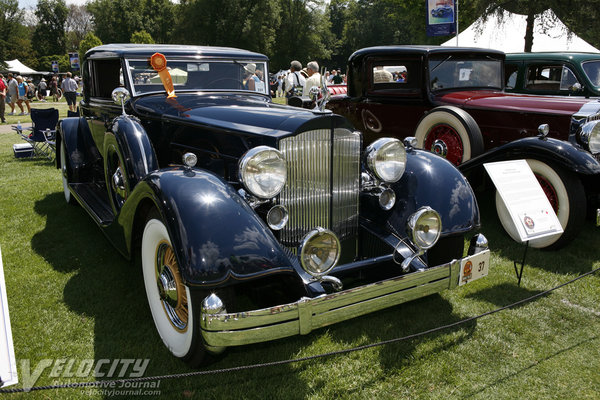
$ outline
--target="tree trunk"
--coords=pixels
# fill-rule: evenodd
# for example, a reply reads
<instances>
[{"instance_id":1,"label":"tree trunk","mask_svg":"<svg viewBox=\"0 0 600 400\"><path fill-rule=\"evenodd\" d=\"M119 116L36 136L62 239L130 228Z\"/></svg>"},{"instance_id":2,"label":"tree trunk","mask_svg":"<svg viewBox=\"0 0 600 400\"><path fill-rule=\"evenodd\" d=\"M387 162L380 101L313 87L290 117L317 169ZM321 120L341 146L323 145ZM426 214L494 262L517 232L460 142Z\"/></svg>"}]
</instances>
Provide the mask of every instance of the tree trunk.
<instances>
[{"instance_id":1,"label":"tree trunk","mask_svg":"<svg viewBox=\"0 0 600 400\"><path fill-rule=\"evenodd\" d=\"M526 21L525 42L524 48L524 52L530 52L532 51L533 39L533 31L535 18L535 14L531 13L528 13Z\"/></svg>"}]
</instances>

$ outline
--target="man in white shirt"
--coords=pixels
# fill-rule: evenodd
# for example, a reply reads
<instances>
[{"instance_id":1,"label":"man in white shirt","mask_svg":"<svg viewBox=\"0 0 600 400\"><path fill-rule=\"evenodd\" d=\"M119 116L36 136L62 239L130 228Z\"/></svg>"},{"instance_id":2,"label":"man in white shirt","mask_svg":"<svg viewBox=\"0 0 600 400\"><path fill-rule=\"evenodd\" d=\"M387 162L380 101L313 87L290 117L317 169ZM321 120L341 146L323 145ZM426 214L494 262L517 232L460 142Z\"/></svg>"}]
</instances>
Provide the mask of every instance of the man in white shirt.
<instances>
[{"instance_id":1,"label":"man in white shirt","mask_svg":"<svg viewBox=\"0 0 600 400\"><path fill-rule=\"evenodd\" d=\"M321 75L319 72L319 66L316 61L312 61L307 64L307 72L309 77L306 81L303 88L303 97L308 98L310 89L315 86L319 88L322 88Z\"/></svg>"},{"instance_id":2,"label":"man in white shirt","mask_svg":"<svg viewBox=\"0 0 600 400\"><path fill-rule=\"evenodd\" d=\"M285 80L285 94L286 98L297 96L302 96L302 89L306 81L300 72L302 69L302 64L298 61L295 60L291 62L290 71L288 75Z\"/></svg>"}]
</instances>

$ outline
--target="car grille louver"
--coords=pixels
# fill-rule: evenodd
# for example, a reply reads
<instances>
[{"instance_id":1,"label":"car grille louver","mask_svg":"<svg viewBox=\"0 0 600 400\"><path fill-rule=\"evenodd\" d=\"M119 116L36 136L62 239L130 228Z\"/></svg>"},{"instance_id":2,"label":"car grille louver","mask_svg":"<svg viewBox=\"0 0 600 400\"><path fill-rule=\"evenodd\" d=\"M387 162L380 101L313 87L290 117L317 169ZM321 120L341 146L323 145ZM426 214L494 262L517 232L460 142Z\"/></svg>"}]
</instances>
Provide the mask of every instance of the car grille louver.
<instances>
[{"instance_id":1,"label":"car grille louver","mask_svg":"<svg viewBox=\"0 0 600 400\"><path fill-rule=\"evenodd\" d=\"M357 132L352 132L346 129L319 129L305 132L293 137L280 140L280 149L284 154L287 165L287 182L279 197L279 203L288 208L289 220L280 237L281 241L293 251L300 242L306 233L318 226L329 229L336 233L340 240L357 235L358 228L358 210L360 183L360 165L361 135Z\"/></svg>"}]
</instances>

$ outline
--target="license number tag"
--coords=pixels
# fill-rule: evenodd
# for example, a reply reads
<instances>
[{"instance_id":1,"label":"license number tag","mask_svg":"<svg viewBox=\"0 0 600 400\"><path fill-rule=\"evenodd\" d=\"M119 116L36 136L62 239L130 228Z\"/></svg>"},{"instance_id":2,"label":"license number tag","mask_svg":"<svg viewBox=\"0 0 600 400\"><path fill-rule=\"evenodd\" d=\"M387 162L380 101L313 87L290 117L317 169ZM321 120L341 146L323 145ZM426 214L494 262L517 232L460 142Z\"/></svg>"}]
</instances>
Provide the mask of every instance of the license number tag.
<instances>
[{"instance_id":1,"label":"license number tag","mask_svg":"<svg viewBox=\"0 0 600 400\"><path fill-rule=\"evenodd\" d=\"M459 281L459 286L488 275L490 255L490 250L486 250L476 254L462 259L461 263Z\"/></svg>"}]
</instances>

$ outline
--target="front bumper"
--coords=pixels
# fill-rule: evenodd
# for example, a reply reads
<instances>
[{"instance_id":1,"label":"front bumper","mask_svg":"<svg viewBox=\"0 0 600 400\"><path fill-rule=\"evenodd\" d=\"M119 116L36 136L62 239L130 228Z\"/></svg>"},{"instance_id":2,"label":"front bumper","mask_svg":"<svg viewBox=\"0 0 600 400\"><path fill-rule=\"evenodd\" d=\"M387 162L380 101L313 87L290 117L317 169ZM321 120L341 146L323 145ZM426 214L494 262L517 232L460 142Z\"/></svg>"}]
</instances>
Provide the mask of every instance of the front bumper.
<instances>
[{"instance_id":1,"label":"front bumper","mask_svg":"<svg viewBox=\"0 0 600 400\"><path fill-rule=\"evenodd\" d=\"M308 334L313 330L389 307L455 287L459 284L461 262L473 256L434 267L374 283L313 298L303 298L296 302L263 309L237 313L212 313L202 310L200 324L203 337L208 349L218 351L224 347L242 345L267 341L302 334Z\"/></svg>"}]
</instances>

